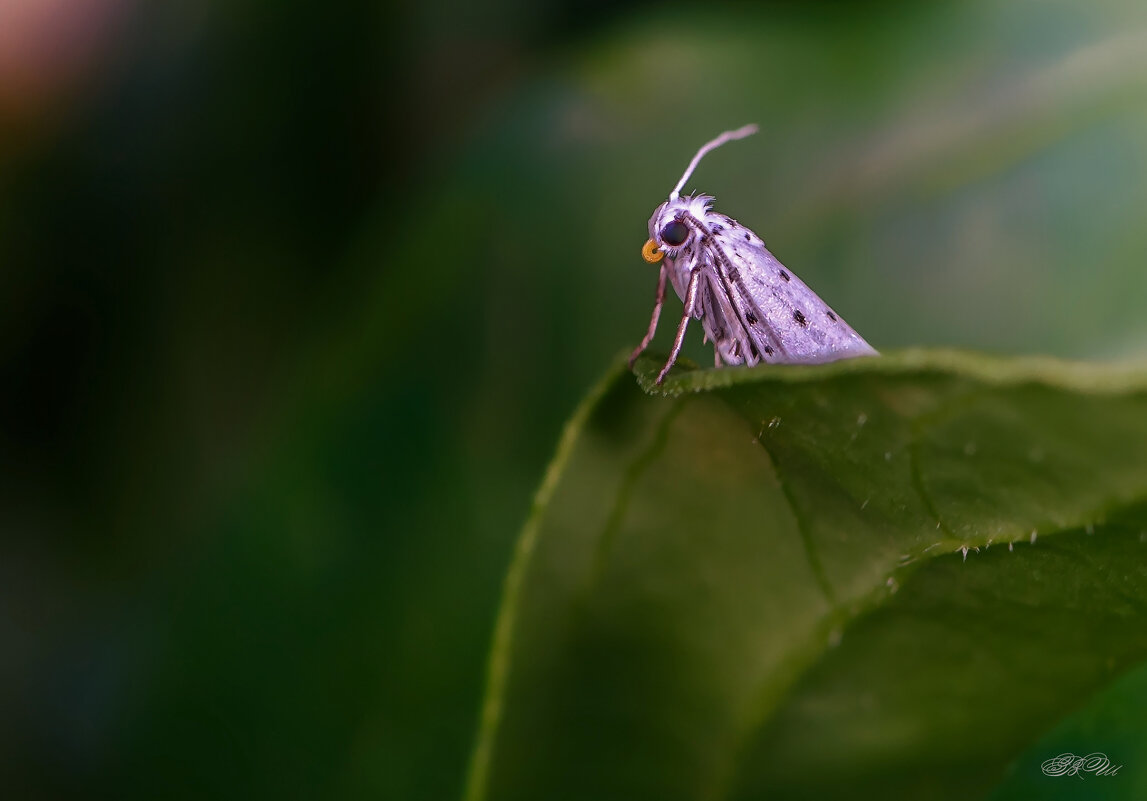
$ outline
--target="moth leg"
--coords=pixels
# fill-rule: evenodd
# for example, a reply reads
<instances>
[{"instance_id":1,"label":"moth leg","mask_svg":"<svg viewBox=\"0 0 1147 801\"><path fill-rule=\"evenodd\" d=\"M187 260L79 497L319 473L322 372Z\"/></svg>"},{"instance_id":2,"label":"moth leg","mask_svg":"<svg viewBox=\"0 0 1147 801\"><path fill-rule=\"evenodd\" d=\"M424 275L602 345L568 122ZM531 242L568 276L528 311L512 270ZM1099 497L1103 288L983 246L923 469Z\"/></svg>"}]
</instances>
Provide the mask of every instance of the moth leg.
<instances>
[{"instance_id":1,"label":"moth leg","mask_svg":"<svg viewBox=\"0 0 1147 801\"><path fill-rule=\"evenodd\" d=\"M654 336L663 304L666 286L667 268L664 262L660 268L655 304L648 330L640 344L629 357L628 364L631 369L636 359L648 346Z\"/></svg>"},{"instance_id":2,"label":"moth leg","mask_svg":"<svg viewBox=\"0 0 1147 801\"><path fill-rule=\"evenodd\" d=\"M697 290L701 272L698 268L692 273L686 295L683 315L679 324L673 347L667 362L655 382L660 385L676 360L683 345L685 335L689 320L694 314L697 298Z\"/></svg>"},{"instance_id":3,"label":"moth leg","mask_svg":"<svg viewBox=\"0 0 1147 801\"><path fill-rule=\"evenodd\" d=\"M719 349L716 342L714 342L714 365L717 369L723 366L723 364Z\"/></svg>"}]
</instances>

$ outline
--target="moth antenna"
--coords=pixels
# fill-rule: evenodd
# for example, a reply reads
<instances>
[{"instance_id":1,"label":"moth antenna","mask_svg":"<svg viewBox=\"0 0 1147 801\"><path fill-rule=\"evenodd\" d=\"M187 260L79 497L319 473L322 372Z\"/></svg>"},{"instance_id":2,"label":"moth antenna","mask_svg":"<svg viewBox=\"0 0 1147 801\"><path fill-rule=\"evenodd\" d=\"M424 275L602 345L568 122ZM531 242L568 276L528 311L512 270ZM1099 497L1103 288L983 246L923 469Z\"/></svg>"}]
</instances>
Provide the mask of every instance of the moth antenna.
<instances>
[{"instance_id":1,"label":"moth antenna","mask_svg":"<svg viewBox=\"0 0 1147 801\"><path fill-rule=\"evenodd\" d=\"M730 141L741 139L758 132L758 125L750 124L738 129L725 132L701 147L693 158L685 172L669 196L670 201L678 198L680 191L697 166L702 157L714 149Z\"/></svg>"}]
</instances>

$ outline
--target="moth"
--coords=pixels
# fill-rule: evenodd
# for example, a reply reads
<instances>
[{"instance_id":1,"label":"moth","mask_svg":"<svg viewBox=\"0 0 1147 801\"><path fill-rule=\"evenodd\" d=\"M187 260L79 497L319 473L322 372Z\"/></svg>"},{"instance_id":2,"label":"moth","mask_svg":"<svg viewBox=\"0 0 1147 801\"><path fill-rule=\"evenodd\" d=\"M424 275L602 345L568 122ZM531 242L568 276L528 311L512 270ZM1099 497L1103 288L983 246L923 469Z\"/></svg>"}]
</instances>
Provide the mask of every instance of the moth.
<instances>
[{"instance_id":1,"label":"moth","mask_svg":"<svg viewBox=\"0 0 1147 801\"><path fill-rule=\"evenodd\" d=\"M685 306L669 358L656 381L660 385L679 356L690 318L702 321L706 341L713 341L715 366L764 363L813 364L879 354L817 295L776 259L759 236L729 217L711 210L714 198L704 195L681 197L680 192L702 158L716 147L758 132L754 124L726 132L701 147L666 201L657 207L649 221L649 239L642 248L642 257L651 264L661 262L655 305L647 333L629 359L630 367L651 341L656 331L668 281Z\"/></svg>"}]
</instances>

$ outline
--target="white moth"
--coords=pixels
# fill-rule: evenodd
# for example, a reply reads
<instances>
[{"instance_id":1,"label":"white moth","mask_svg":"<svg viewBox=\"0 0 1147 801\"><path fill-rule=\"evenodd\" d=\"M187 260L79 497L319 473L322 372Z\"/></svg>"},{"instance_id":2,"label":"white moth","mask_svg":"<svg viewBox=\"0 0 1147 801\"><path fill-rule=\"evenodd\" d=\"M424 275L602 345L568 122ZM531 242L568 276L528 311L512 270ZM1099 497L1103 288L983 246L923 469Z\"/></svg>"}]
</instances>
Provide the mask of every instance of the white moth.
<instances>
[{"instance_id":1,"label":"white moth","mask_svg":"<svg viewBox=\"0 0 1147 801\"><path fill-rule=\"evenodd\" d=\"M656 209L649 221L650 238L641 251L647 263L661 262L656 301L647 334L630 358L630 366L653 338L663 303L667 278L684 304L684 314L679 324L671 354L656 382L661 384L678 357L690 318L701 320L707 340L713 341L716 366L763 363L812 364L879 354L808 287L777 260L758 236L729 217L710 210L714 198L703 195L679 197L680 191L704 155L727 142L749 136L757 131L755 124L724 133L700 148L667 200Z\"/></svg>"}]
</instances>

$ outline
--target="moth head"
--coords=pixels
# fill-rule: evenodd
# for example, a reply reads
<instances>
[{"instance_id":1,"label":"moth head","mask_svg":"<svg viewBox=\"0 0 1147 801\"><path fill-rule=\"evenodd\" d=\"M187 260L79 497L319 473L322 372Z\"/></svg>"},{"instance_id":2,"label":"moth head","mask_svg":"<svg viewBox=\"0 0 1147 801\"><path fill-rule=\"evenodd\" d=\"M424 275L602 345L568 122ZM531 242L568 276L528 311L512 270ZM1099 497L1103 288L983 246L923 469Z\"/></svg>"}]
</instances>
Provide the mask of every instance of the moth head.
<instances>
[{"instance_id":1,"label":"moth head","mask_svg":"<svg viewBox=\"0 0 1147 801\"><path fill-rule=\"evenodd\" d=\"M673 257L692 240L696 233L696 229L707 213L711 199L705 196L671 199L657 208L649 222L649 237L642 250L643 259L654 264L666 255Z\"/></svg>"},{"instance_id":2,"label":"moth head","mask_svg":"<svg viewBox=\"0 0 1147 801\"><path fill-rule=\"evenodd\" d=\"M727 142L746 137L758 131L756 125L748 125L738 129L726 132L702 146L697 152L679 181L670 194L669 199L654 212L649 225L650 238L642 248L642 256L648 263L656 263L666 255L674 256L679 249L685 246L695 234L708 209L712 199L702 195L692 197L680 198L680 191L704 155Z\"/></svg>"}]
</instances>

